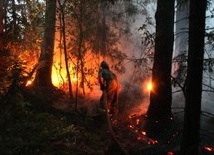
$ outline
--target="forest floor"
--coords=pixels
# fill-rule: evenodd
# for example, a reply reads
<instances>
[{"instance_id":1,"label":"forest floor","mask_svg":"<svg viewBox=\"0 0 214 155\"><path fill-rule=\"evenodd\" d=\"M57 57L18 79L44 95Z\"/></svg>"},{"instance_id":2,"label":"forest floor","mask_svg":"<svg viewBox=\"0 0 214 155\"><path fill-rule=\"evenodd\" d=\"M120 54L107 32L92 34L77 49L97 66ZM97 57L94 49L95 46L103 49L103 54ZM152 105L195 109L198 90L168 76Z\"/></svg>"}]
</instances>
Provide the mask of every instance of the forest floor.
<instances>
[{"instance_id":1,"label":"forest floor","mask_svg":"<svg viewBox=\"0 0 214 155\"><path fill-rule=\"evenodd\" d=\"M93 113L91 108L86 107L82 104L89 101L81 98L78 102L78 108L75 110L75 104L70 102L70 101L66 96L51 102L43 102L43 100L30 96L27 99L19 96L20 94L14 97L19 101L21 97L23 100L12 106L2 107L0 115L0 128L1 132L0 139L0 155L119 155L125 154L114 140L104 117L98 113ZM129 155L174 155L178 154L181 140L183 111L179 109L173 109L174 118L172 119L158 121L150 120L146 117L142 115L121 115L111 120L111 124L116 138L123 148ZM202 116L204 129L201 132L203 140L201 142L201 155L209 155L214 154L213 148L214 144L213 129L214 120L212 117Z\"/></svg>"}]
</instances>

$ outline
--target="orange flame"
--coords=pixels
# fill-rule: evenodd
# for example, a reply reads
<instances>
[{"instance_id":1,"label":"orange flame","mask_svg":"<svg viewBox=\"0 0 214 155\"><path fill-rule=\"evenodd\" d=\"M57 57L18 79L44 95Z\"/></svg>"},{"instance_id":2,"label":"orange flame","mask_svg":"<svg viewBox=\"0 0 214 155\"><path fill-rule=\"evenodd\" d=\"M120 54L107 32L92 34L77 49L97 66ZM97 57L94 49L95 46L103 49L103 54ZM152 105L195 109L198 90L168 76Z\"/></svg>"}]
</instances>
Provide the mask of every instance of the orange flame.
<instances>
[{"instance_id":1,"label":"orange flame","mask_svg":"<svg viewBox=\"0 0 214 155\"><path fill-rule=\"evenodd\" d=\"M147 91L150 91L148 92L152 91L153 87L153 85L151 81L150 80L147 84Z\"/></svg>"}]
</instances>

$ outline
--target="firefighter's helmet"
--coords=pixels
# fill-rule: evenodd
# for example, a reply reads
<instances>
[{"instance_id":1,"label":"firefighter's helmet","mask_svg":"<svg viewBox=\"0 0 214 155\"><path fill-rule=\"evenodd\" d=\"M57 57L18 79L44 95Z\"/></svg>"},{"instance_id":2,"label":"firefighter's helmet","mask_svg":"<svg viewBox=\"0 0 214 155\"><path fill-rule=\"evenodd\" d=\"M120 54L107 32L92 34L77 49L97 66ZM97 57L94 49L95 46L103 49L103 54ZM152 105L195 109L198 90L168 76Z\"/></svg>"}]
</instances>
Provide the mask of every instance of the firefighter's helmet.
<instances>
[{"instance_id":1,"label":"firefighter's helmet","mask_svg":"<svg viewBox=\"0 0 214 155\"><path fill-rule=\"evenodd\" d=\"M107 69L109 69L109 66L107 62L106 61L102 61L100 65L100 67Z\"/></svg>"}]
</instances>

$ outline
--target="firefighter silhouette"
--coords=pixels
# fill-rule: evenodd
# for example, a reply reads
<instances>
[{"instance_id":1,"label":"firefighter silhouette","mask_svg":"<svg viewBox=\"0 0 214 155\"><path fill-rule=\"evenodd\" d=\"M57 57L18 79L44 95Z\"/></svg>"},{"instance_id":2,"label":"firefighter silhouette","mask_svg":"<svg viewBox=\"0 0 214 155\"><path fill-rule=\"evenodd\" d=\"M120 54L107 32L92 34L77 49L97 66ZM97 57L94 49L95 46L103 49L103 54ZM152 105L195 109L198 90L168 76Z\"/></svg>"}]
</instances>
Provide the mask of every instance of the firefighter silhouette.
<instances>
[{"instance_id":1,"label":"firefighter silhouette","mask_svg":"<svg viewBox=\"0 0 214 155\"><path fill-rule=\"evenodd\" d=\"M100 69L98 74L98 78L100 86L100 88L103 92L106 91L107 99L107 105L108 111L110 115L117 115L118 113L118 87L119 87L117 78L116 74L115 74L111 71L107 62L103 61L102 61L100 65ZM102 105L104 98L104 93L103 93L100 99L101 107L102 108L105 106L103 105Z\"/></svg>"}]
</instances>

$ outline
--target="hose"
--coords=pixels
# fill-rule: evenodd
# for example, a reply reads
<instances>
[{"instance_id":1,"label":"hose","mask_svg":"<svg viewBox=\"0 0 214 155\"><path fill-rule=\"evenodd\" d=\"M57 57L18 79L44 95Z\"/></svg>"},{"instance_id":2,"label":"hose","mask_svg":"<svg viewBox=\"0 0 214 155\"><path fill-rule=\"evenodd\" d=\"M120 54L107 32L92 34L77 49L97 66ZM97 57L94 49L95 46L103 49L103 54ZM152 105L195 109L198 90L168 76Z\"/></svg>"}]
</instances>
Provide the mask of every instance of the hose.
<instances>
[{"instance_id":1,"label":"hose","mask_svg":"<svg viewBox=\"0 0 214 155\"><path fill-rule=\"evenodd\" d=\"M105 114L105 116L107 121L107 125L113 139L116 143L124 155L129 155L129 154L122 145L116 137L115 133L114 132L112 127L111 122L108 111L107 102L107 94L106 90L103 90L103 100L100 102L104 102L103 103Z\"/></svg>"}]
</instances>

